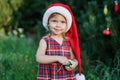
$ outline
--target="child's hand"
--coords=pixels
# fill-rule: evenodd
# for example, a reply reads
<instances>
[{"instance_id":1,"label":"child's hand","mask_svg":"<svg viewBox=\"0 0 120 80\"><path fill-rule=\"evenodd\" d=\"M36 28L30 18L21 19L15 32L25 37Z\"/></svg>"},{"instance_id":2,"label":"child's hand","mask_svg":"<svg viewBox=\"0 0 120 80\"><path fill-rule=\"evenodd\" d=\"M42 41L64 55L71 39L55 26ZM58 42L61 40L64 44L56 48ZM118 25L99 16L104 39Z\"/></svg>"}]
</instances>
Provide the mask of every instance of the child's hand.
<instances>
[{"instance_id":1,"label":"child's hand","mask_svg":"<svg viewBox=\"0 0 120 80\"><path fill-rule=\"evenodd\" d=\"M68 63L68 59L66 57L62 56L58 56L58 62L62 64L62 65L66 65Z\"/></svg>"},{"instance_id":2,"label":"child's hand","mask_svg":"<svg viewBox=\"0 0 120 80\"><path fill-rule=\"evenodd\" d=\"M72 71L74 68L75 70L75 68L78 64L78 62L72 60L68 60L72 63L71 64L70 66L65 66L65 67L68 71Z\"/></svg>"}]
</instances>

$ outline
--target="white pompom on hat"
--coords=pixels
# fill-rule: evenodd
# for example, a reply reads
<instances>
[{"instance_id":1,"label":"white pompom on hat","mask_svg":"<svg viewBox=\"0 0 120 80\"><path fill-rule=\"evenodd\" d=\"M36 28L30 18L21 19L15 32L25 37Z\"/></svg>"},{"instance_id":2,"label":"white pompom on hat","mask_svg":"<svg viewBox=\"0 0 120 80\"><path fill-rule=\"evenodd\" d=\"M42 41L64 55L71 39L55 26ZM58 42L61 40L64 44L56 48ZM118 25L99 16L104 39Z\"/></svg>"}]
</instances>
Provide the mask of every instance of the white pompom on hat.
<instances>
[{"instance_id":1,"label":"white pompom on hat","mask_svg":"<svg viewBox=\"0 0 120 80\"><path fill-rule=\"evenodd\" d=\"M72 17L70 13L66 8L62 6L56 5L57 6L52 6L48 7L48 8L44 14L43 17L43 21L42 22L44 27L48 30L48 20L51 14L56 13L58 13L62 15L66 18L67 22L67 28L66 32L70 29L72 22Z\"/></svg>"},{"instance_id":2,"label":"white pompom on hat","mask_svg":"<svg viewBox=\"0 0 120 80\"><path fill-rule=\"evenodd\" d=\"M82 73L81 75L77 74L76 75L76 80L85 80L85 77Z\"/></svg>"}]
</instances>

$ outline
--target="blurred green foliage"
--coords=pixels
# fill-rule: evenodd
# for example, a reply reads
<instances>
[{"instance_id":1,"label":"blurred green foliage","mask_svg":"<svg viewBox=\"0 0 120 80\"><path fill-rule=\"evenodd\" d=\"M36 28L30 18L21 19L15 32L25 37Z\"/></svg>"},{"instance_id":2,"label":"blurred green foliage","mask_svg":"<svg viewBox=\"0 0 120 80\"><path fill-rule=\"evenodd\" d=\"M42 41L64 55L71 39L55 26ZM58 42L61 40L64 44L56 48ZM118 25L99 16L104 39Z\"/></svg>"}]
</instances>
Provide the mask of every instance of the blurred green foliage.
<instances>
[{"instance_id":1,"label":"blurred green foliage","mask_svg":"<svg viewBox=\"0 0 120 80\"><path fill-rule=\"evenodd\" d=\"M37 66L35 58L36 50L37 48L35 44L33 43L27 42L29 41L24 38L19 38L11 36L10 36L6 38L0 37L0 80L34 80L36 79L37 71Z\"/></svg>"},{"instance_id":2,"label":"blurred green foliage","mask_svg":"<svg viewBox=\"0 0 120 80\"><path fill-rule=\"evenodd\" d=\"M76 20L78 32L79 34L79 38L81 50L82 67L83 69L82 70L88 80L119 80L120 70L120 34L120 26L119 28L120 22L120 10L117 12L114 11L114 7L115 5L114 0L0 0L0 28L4 28L6 35L13 34L17 32L17 36L20 37L21 33L19 32L19 28L20 28L24 29L23 33L28 40L29 37L34 41L30 43L33 43L38 44L41 37L47 33L42 24L42 17L48 5L52 3L59 2L64 3L70 6L72 10ZM6 39L0 38L0 60L2 65L0 65L0 78L2 78L2 80L32 80L30 79L35 80L36 75L36 65L35 61L33 57L35 54L36 47L30 46L32 44L28 44L28 41L14 38L13 37L8 39ZM103 30L107 28L108 26L108 24L110 29L111 35L109 36L105 36L102 34ZM105 3L108 7L108 14L104 15L103 11ZM28 60L33 62L31 63L24 60L26 55L29 56L26 58L31 60ZM22 74L22 69L21 65L25 67L23 70L26 73ZM21 76L20 79L16 79L15 75ZM32 69L33 71L33 75L28 73ZM30 63L28 65L29 66L31 67L26 67L27 65L26 63ZM16 64L17 67L13 69L13 68ZM120 1L118 0L118 4L120 5ZM31 65L35 65L35 66L31 66ZM20 72L21 70L21 73L17 73ZM31 55L29 54L32 53ZM32 59L31 57L32 54ZM5 67L8 66L10 67ZM28 76L30 77L25 77Z\"/></svg>"}]
</instances>

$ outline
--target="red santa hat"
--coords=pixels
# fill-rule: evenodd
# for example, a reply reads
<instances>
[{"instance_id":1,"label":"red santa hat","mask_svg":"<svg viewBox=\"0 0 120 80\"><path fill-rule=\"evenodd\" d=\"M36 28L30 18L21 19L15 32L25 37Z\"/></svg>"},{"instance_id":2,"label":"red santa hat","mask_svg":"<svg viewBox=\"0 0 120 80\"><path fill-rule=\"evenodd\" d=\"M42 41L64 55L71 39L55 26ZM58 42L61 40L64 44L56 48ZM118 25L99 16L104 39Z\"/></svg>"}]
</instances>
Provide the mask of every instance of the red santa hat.
<instances>
[{"instance_id":1,"label":"red santa hat","mask_svg":"<svg viewBox=\"0 0 120 80\"><path fill-rule=\"evenodd\" d=\"M81 60L80 53L79 42L78 35L77 31L76 24L73 14L69 6L68 6L64 4L58 3L53 3L55 4L51 4L50 7L49 5L44 15L43 16L43 21L42 22L44 27L48 30L48 25L47 27L48 23L48 19L50 15L56 12L59 13L65 17L67 21L67 25L66 36L70 38L70 41L73 52L78 62L78 71L80 75L81 73Z\"/></svg>"}]
</instances>

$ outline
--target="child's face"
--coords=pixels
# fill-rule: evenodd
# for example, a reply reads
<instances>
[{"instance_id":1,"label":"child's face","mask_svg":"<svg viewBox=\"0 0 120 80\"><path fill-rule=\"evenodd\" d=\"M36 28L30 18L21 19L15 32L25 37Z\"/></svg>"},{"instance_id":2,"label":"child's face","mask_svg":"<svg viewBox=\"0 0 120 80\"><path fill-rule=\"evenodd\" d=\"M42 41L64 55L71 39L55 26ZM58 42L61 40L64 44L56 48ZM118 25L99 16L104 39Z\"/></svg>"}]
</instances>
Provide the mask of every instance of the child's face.
<instances>
[{"instance_id":1,"label":"child's face","mask_svg":"<svg viewBox=\"0 0 120 80\"><path fill-rule=\"evenodd\" d=\"M65 18L66 17L61 16L63 15L58 14L54 14L49 18L48 25L49 29L52 33L53 34L57 35L65 33L65 32L67 28L67 22Z\"/></svg>"}]
</instances>

